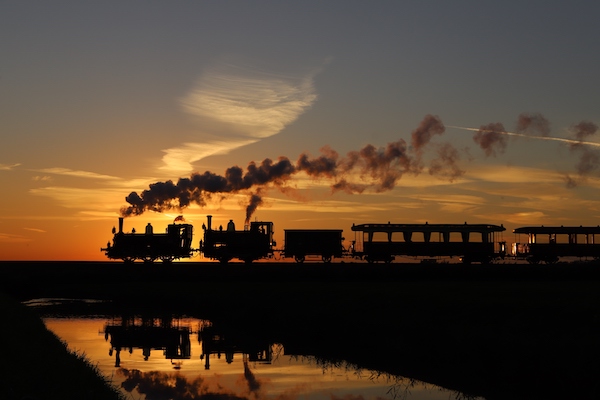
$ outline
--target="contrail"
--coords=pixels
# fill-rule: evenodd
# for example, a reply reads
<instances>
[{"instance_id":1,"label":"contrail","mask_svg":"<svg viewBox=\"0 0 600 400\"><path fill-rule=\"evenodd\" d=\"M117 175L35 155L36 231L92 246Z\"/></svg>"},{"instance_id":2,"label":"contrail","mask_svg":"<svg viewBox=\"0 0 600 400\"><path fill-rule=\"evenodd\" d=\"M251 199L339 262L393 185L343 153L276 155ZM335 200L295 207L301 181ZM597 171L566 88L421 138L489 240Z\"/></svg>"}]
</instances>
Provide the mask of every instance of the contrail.
<instances>
[{"instance_id":1,"label":"contrail","mask_svg":"<svg viewBox=\"0 0 600 400\"><path fill-rule=\"evenodd\" d=\"M484 132L488 133L491 132L503 134L510 136L513 136L529 138L561 142L565 143L579 145L586 145L596 147L600 147L600 143L576 140L556 137L546 136L536 136L518 133L505 131L501 131L481 129L465 127L457 126L446 125L446 127L460 129L469 131L480 132Z\"/></svg>"}]
</instances>

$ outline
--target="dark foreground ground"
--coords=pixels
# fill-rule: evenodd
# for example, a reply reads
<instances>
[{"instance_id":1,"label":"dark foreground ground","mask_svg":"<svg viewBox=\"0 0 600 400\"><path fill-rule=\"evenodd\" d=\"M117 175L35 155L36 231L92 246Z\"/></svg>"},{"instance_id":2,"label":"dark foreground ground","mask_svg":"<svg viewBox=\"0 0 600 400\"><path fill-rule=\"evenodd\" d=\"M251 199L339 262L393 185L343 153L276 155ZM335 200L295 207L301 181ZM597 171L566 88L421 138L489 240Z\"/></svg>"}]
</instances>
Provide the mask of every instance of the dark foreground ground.
<instances>
[{"instance_id":1,"label":"dark foreground ground","mask_svg":"<svg viewBox=\"0 0 600 400\"><path fill-rule=\"evenodd\" d=\"M178 313L208 319L225 328L234 329L282 343L299 354L311 354L330 361L345 360L358 366L426 381L465 393L495 399L600 398L600 266L589 264L542 266L514 265L443 265L289 264L221 265L188 263L148 266L141 264L56 262L52 263L0 263L0 290L21 301L40 297L111 299L109 304L88 306L77 313L121 312L124 308L136 313Z\"/></svg>"}]
</instances>

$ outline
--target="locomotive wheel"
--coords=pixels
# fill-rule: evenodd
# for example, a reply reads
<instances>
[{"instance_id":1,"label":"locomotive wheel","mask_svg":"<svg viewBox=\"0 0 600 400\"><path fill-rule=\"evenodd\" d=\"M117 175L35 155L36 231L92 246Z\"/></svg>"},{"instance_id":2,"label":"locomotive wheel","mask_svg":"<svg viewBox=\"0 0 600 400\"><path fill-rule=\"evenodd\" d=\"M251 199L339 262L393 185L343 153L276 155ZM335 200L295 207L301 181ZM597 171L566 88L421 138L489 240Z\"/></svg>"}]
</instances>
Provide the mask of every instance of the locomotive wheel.
<instances>
[{"instance_id":1,"label":"locomotive wheel","mask_svg":"<svg viewBox=\"0 0 600 400\"><path fill-rule=\"evenodd\" d=\"M297 256L299 255L295 256L295 259L297 263L303 263L305 261L305 257L303 256Z\"/></svg>"},{"instance_id":2,"label":"locomotive wheel","mask_svg":"<svg viewBox=\"0 0 600 400\"><path fill-rule=\"evenodd\" d=\"M225 257L221 258L218 259L220 263L224 265L227 264L228 264L229 259Z\"/></svg>"},{"instance_id":3,"label":"locomotive wheel","mask_svg":"<svg viewBox=\"0 0 600 400\"><path fill-rule=\"evenodd\" d=\"M330 256L322 256L322 259L324 263L331 263L332 257Z\"/></svg>"}]
</instances>

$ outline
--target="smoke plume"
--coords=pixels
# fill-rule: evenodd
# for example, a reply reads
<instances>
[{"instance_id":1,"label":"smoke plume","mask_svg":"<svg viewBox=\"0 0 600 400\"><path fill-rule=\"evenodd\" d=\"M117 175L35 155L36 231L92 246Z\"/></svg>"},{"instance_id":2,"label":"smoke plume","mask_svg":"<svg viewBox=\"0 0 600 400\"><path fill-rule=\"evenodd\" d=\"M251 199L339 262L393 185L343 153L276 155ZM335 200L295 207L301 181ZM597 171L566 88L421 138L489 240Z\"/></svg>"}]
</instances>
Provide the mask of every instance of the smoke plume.
<instances>
[{"instance_id":1,"label":"smoke plume","mask_svg":"<svg viewBox=\"0 0 600 400\"><path fill-rule=\"evenodd\" d=\"M503 124L499 123L492 123L483 126L482 125L473 137L473 139L485 153L487 157L492 155L496 157L496 153L502 153L505 151L507 144L507 138Z\"/></svg>"},{"instance_id":2,"label":"smoke plume","mask_svg":"<svg viewBox=\"0 0 600 400\"><path fill-rule=\"evenodd\" d=\"M194 203L204 207L213 196L226 197L237 193L249 195L249 199L246 208L246 222L248 222L255 211L263 203L262 196L268 188L275 188L286 194L290 189L286 184L295 175L302 172L314 179L331 181L332 192L362 193L366 190L381 192L393 189L405 173L417 175L424 169L423 155L425 149L435 135L443 135L445 128L439 117L428 114L411 134L411 146L409 147L403 138L379 148L369 144L357 151L350 151L344 157L328 146L321 148L319 156L313 157L306 153L301 154L294 165L287 157L281 156L275 161L267 158L260 163L251 162L245 170L238 166L229 167L222 176L212 172L194 173L188 178L181 178L175 183L171 181L153 183L141 193L131 192L125 199L130 205L121 209L122 216L139 215L148 210L161 212L172 209L182 209ZM448 142L438 148L438 157L430 162L429 174L452 181L464 173L458 166L459 152ZM353 182L352 178L360 177L360 183Z\"/></svg>"},{"instance_id":3,"label":"smoke plume","mask_svg":"<svg viewBox=\"0 0 600 400\"><path fill-rule=\"evenodd\" d=\"M521 113L518 118L516 131L517 133L535 136L541 136L545 137L549 136L550 132L550 123L544 116L539 113Z\"/></svg>"},{"instance_id":4,"label":"smoke plume","mask_svg":"<svg viewBox=\"0 0 600 400\"><path fill-rule=\"evenodd\" d=\"M597 133L599 129L597 125L588 121L583 121L570 127L570 131L577 141L569 145L571 152L579 155L579 159L575 167L579 180L570 176L566 176L565 181L567 188L573 188L577 186L579 181L586 178L591 173L598 169L600 165L600 154L597 150L585 145L584 142Z\"/></svg>"}]
</instances>

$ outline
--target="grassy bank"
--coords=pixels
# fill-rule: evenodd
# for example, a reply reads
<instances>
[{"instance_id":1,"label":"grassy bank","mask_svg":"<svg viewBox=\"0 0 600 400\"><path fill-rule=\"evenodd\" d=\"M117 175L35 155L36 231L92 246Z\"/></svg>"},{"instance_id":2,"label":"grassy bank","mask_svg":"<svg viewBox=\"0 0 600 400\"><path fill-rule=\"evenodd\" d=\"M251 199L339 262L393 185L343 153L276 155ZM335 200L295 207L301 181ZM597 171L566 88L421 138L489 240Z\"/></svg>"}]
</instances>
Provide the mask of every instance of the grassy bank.
<instances>
[{"instance_id":1,"label":"grassy bank","mask_svg":"<svg viewBox=\"0 0 600 400\"><path fill-rule=\"evenodd\" d=\"M1 397L6 400L41 399L47 400L116 399L122 399L116 390L109 386L108 382L100 376L95 368L83 355L70 352L58 338L48 331L36 314L7 295L0 294L0 306L3 311L4 324L0 334L0 341L3 345L0 377Z\"/></svg>"}]
</instances>

